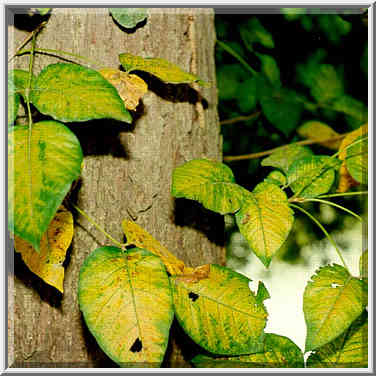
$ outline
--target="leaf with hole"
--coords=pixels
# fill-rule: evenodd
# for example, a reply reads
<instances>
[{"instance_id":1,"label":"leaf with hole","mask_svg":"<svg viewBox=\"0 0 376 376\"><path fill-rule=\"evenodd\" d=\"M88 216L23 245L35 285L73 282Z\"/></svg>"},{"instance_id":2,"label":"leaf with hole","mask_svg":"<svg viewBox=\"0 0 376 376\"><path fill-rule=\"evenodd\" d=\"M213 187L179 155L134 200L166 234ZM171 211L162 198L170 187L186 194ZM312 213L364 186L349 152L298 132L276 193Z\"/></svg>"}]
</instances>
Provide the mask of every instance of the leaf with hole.
<instances>
[{"instance_id":1,"label":"leaf with hole","mask_svg":"<svg viewBox=\"0 0 376 376\"><path fill-rule=\"evenodd\" d=\"M304 361L303 354L299 347L292 341L286 337L270 333L265 333L265 342L263 352L247 355L243 355L235 357L217 357L206 355L197 355L192 360L193 365L198 368L304 368Z\"/></svg>"},{"instance_id":2,"label":"leaf with hole","mask_svg":"<svg viewBox=\"0 0 376 376\"><path fill-rule=\"evenodd\" d=\"M262 160L261 165L264 166L269 166L277 168L281 170L286 174L290 167L296 160L311 156L313 155L312 151L309 148L294 144L282 147L275 151L269 156Z\"/></svg>"},{"instance_id":3,"label":"leaf with hole","mask_svg":"<svg viewBox=\"0 0 376 376\"><path fill-rule=\"evenodd\" d=\"M363 282L356 278L352 277L345 268L336 264L321 267L317 270L316 274L312 276L305 289L303 299L303 308L307 331L305 351L314 350L330 342L346 331L351 324L362 313L366 303L363 297L364 291L364 286Z\"/></svg>"},{"instance_id":4,"label":"leaf with hole","mask_svg":"<svg viewBox=\"0 0 376 376\"><path fill-rule=\"evenodd\" d=\"M129 29L131 28L135 28L138 24L146 19L148 14L147 8L108 8L113 18L122 26Z\"/></svg>"},{"instance_id":5,"label":"leaf with hole","mask_svg":"<svg viewBox=\"0 0 376 376\"><path fill-rule=\"evenodd\" d=\"M306 198L311 197L315 197L327 193L330 189L335 179L335 170L340 167L338 159L325 156L310 156L295 161L290 167L287 173L287 177L290 187L297 196Z\"/></svg>"},{"instance_id":6,"label":"leaf with hole","mask_svg":"<svg viewBox=\"0 0 376 376\"><path fill-rule=\"evenodd\" d=\"M326 124L319 121L309 121L306 122L298 128L297 132L301 137L313 140L322 140L334 138L339 136L339 134ZM330 149L334 150L338 150L341 142L339 139L333 141L319 142L318 144Z\"/></svg>"},{"instance_id":7,"label":"leaf with hole","mask_svg":"<svg viewBox=\"0 0 376 376\"><path fill-rule=\"evenodd\" d=\"M17 236L15 236L14 243L15 251L21 254L23 260L30 270L50 285L54 287L63 293L64 270L63 263L65 259L67 250L71 243L73 236L73 216L65 207L60 206L55 216L51 222L46 232L41 239L40 250L38 254L30 244Z\"/></svg>"},{"instance_id":8,"label":"leaf with hole","mask_svg":"<svg viewBox=\"0 0 376 376\"><path fill-rule=\"evenodd\" d=\"M294 221L293 212L289 207L287 197L284 191L274 184L263 182L258 184L252 193L250 192L245 196L245 200L240 210L235 216L239 229L242 234L247 240L253 251L266 267L268 267L273 257L285 241L290 231Z\"/></svg>"},{"instance_id":9,"label":"leaf with hole","mask_svg":"<svg viewBox=\"0 0 376 376\"><path fill-rule=\"evenodd\" d=\"M198 344L206 350L216 354L238 355L262 351L264 338L264 328L266 324L267 313L262 303L258 303L254 294L249 288L249 279L227 268L216 265L210 265L210 271L206 277L195 281L188 280L183 276L176 276L170 277L173 294L173 298L176 317L186 333Z\"/></svg>"},{"instance_id":10,"label":"leaf with hole","mask_svg":"<svg viewBox=\"0 0 376 376\"><path fill-rule=\"evenodd\" d=\"M155 256L147 250L134 248L124 252L120 249L115 247L103 247L97 249L88 256L80 270L78 293L79 304L87 326L104 352L114 361L122 367L159 367L162 361L167 347L169 332L173 317L173 311L171 291L168 276L160 258Z\"/></svg>"},{"instance_id":11,"label":"leaf with hole","mask_svg":"<svg viewBox=\"0 0 376 376\"><path fill-rule=\"evenodd\" d=\"M43 121L33 125L30 135L28 126L16 126L11 128L9 132L8 143L8 227L11 232L28 242L38 251L43 234L45 233L59 206L71 187L71 183L79 177L83 156L80 144L75 135L63 124L53 121Z\"/></svg>"},{"instance_id":12,"label":"leaf with hole","mask_svg":"<svg viewBox=\"0 0 376 376\"><path fill-rule=\"evenodd\" d=\"M177 198L186 198L200 202L205 207L210 210L223 214L236 212L242 205L244 195L247 191L243 188L235 183L234 175L229 167L222 163L205 159L197 159L188 162L174 169L172 180L172 195Z\"/></svg>"},{"instance_id":13,"label":"leaf with hole","mask_svg":"<svg viewBox=\"0 0 376 376\"><path fill-rule=\"evenodd\" d=\"M99 72L79 65L58 63L49 65L39 74L36 80L35 89L31 94L31 101L36 108L42 113L50 116L57 120L68 122L79 122L91 120L108 118L131 123L132 119L117 91L115 87L108 82Z\"/></svg>"},{"instance_id":14,"label":"leaf with hole","mask_svg":"<svg viewBox=\"0 0 376 376\"><path fill-rule=\"evenodd\" d=\"M319 348L310 355L307 360L307 368L360 368L368 366L368 323L367 314L363 314L356 320L355 320L347 330L333 341Z\"/></svg>"},{"instance_id":15,"label":"leaf with hole","mask_svg":"<svg viewBox=\"0 0 376 376\"><path fill-rule=\"evenodd\" d=\"M121 53L119 57L120 62L125 70L129 73L131 71L138 70L147 72L157 77L161 80L167 83L179 84L182 83L190 83L197 82L201 85L207 85L207 83L196 76L183 70L178 66L162 58L145 58L127 53Z\"/></svg>"},{"instance_id":16,"label":"leaf with hole","mask_svg":"<svg viewBox=\"0 0 376 376\"><path fill-rule=\"evenodd\" d=\"M127 220L123 220L122 225L123 231L126 237L128 244L132 244L139 248L146 249L155 255L160 257L166 268L169 273L173 275L176 274L182 274L185 266L183 262L170 253L169 250L160 243L154 238L145 230L140 226L134 222Z\"/></svg>"}]
</instances>

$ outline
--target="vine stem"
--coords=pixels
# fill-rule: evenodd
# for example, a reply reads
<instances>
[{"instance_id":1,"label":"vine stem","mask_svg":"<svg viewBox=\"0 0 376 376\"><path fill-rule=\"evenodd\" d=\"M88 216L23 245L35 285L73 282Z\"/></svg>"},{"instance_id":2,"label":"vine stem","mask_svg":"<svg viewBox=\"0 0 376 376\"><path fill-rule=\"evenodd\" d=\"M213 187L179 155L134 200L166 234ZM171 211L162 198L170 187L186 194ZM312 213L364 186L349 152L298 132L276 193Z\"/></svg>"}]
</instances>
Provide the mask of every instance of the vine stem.
<instances>
[{"instance_id":1,"label":"vine stem","mask_svg":"<svg viewBox=\"0 0 376 376\"><path fill-rule=\"evenodd\" d=\"M220 125L224 125L233 124L238 122L250 120L258 117L261 113L261 111L258 111L246 116L241 116L233 118L220 121Z\"/></svg>"},{"instance_id":2,"label":"vine stem","mask_svg":"<svg viewBox=\"0 0 376 376\"><path fill-rule=\"evenodd\" d=\"M253 153L244 155L232 156L225 156L223 159L224 161L229 162L237 161L242 160L255 159L272 154L274 152L290 145L299 145L301 146L314 144L319 143L335 141L339 140L343 138L348 134L346 133L331 138L321 139L312 139L304 140L288 144L274 148L261 152Z\"/></svg>"},{"instance_id":3,"label":"vine stem","mask_svg":"<svg viewBox=\"0 0 376 376\"><path fill-rule=\"evenodd\" d=\"M361 195L368 194L368 191L359 191L357 192L349 192L339 193L323 195L318 196L318 198L324 198L339 197L352 196L357 195Z\"/></svg>"},{"instance_id":4,"label":"vine stem","mask_svg":"<svg viewBox=\"0 0 376 376\"><path fill-rule=\"evenodd\" d=\"M88 63L92 65L94 65L98 67L102 67L105 65L103 64L99 65L98 62L95 62L90 59L87 58L70 52L59 50L39 48L34 50L36 53L47 54L60 57L59 54L63 54L77 58L87 62ZM22 55L26 53L31 53L31 50L21 50L16 53L16 57Z\"/></svg>"},{"instance_id":5,"label":"vine stem","mask_svg":"<svg viewBox=\"0 0 376 376\"><path fill-rule=\"evenodd\" d=\"M70 203L78 213L79 213L83 216L90 222L102 233L110 240L116 245L120 248L123 249L129 244L125 243L120 243L109 234L87 214L81 209L76 205L74 203L70 202Z\"/></svg>"},{"instance_id":6,"label":"vine stem","mask_svg":"<svg viewBox=\"0 0 376 376\"><path fill-rule=\"evenodd\" d=\"M340 209L352 215L362 222L363 221L361 217L352 211L342 206L329 201L316 198L313 198L309 199L305 199L301 202L317 202L329 205Z\"/></svg>"},{"instance_id":7,"label":"vine stem","mask_svg":"<svg viewBox=\"0 0 376 376\"><path fill-rule=\"evenodd\" d=\"M344 266L351 275L349 268L348 268L340 250L339 249L336 243L332 237L327 231L321 223L312 215L307 211L298 205L290 204L290 206L296 209L297 209L307 215L323 232L335 249Z\"/></svg>"}]
</instances>

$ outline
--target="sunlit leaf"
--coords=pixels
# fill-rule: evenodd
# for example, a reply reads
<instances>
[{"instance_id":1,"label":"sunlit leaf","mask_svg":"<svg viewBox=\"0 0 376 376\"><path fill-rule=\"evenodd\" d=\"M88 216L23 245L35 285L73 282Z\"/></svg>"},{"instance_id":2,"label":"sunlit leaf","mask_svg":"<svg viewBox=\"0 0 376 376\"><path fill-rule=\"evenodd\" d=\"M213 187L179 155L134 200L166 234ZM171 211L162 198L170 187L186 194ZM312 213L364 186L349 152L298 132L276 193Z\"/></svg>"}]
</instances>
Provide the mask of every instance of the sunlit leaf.
<instances>
[{"instance_id":1,"label":"sunlit leaf","mask_svg":"<svg viewBox=\"0 0 376 376\"><path fill-rule=\"evenodd\" d=\"M41 113L52 116L54 119L66 122L81 121L85 121L95 119L110 118L130 123L132 119L117 91L101 74L94 70L75 64L65 64L59 63L49 65L39 74L36 80L36 86L31 95L31 101Z\"/></svg>"},{"instance_id":2,"label":"sunlit leaf","mask_svg":"<svg viewBox=\"0 0 376 376\"><path fill-rule=\"evenodd\" d=\"M270 295L267 289L262 281L259 281L258 288L256 296L256 300L258 304L262 303L265 300L270 298Z\"/></svg>"},{"instance_id":3,"label":"sunlit leaf","mask_svg":"<svg viewBox=\"0 0 376 376\"><path fill-rule=\"evenodd\" d=\"M168 249L161 244L155 239L146 231L136 223L125 219L122 223L122 227L125 235L126 235L127 243L135 245L136 247L146 249L155 255L160 257L166 268L169 273L173 275L176 274L182 274L185 266L183 261L179 260L172 254L168 250Z\"/></svg>"},{"instance_id":4,"label":"sunlit leaf","mask_svg":"<svg viewBox=\"0 0 376 376\"><path fill-rule=\"evenodd\" d=\"M279 186L282 186L286 184L287 183L287 179L286 177L281 171L277 170L274 170L268 174L264 181L268 183L275 184Z\"/></svg>"},{"instance_id":5,"label":"sunlit leaf","mask_svg":"<svg viewBox=\"0 0 376 376\"><path fill-rule=\"evenodd\" d=\"M368 135L368 124L364 124L364 125L360 127L346 135L341 144L339 150L340 150L339 159L343 161L345 160L347 156L348 149L347 147L355 141L358 137L362 136L364 137L367 133Z\"/></svg>"},{"instance_id":6,"label":"sunlit leaf","mask_svg":"<svg viewBox=\"0 0 376 376\"><path fill-rule=\"evenodd\" d=\"M107 68L99 70L99 73L114 86L117 90L127 109L131 110L135 110L139 102L142 97L147 91L148 87L144 80L137 76L132 74L128 74L119 70L115 69Z\"/></svg>"},{"instance_id":7,"label":"sunlit leaf","mask_svg":"<svg viewBox=\"0 0 376 376\"><path fill-rule=\"evenodd\" d=\"M364 289L362 281L351 276L345 268L336 264L332 264L334 265L322 267L312 276L305 289L303 300L303 308L307 329L307 333L305 351L314 350L330 342L342 334L361 313L365 307L365 300L363 299Z\"/></svg>"},{"instance_id":8,"label":"sunlit leaf","mask_svg":"<svg viewBox=\"0 0 376 376\"><path fill-rule=\"evenodd\" d=\"M312 368L359 368L368 366L368 323L367 314L363 314L341 335L331 342L319 348L308 357L307 362L307 367Z\"/></svg>"},{"instance_id":9,"label":"sunlit leaf","mask_svg":"<svg viewBox=\"0 0 376 376\"><path fill-rule=\"evenodd\" d=\"M273 48L274 46L273 38L270 32L267 31L256 17L253 17L244 24L241 24L239 27L240 34L244 44L250 51L253 51L253 43L259 43L268 48Z\"/></svg>"},{"instance_id":10,"label":"sunlit leaf","mask_svg":"<svg viewBox=\"0 0 376 376\"><path fill-rule=\"evenodd\" d=\"M362 184L368 184L368 139L361 136L354 141L361 141L349 147L347 150L346 160L345 161L346 167L350 175L358 182Z\"/></svg>"},{"instance_id":11,"label":"sunlit leaf","mask_svg":"<svg viewBox=\"0 0 376 376\"><path fill-rule=\"evenodd\" d=\"M309 148L294 144L282 147L275 151L269 156L262 160L261 165L264 166L269 166L281 169L282 171L286 173L290 167L296 160L311 156L313 155L312 151Z\"/></svg>"},{"instance_id":12,"label":"sunlit leaf","mask_svg":"<svg viewBox=\"0 0 376 376\"><path fill-rule=\"evenodd\" d=\"M26 93L26 89L28 88L29 76L29 72L24 70L16 69L14 69L9 72L9 76L12 77L15 86L16 92L20 93L25 99ZM32 74L31 79L31 83L30 87L31 91L34 89L36 81L36 77Z\"/></svg>"},{"instance_id":13,"label":"sunlit leaf","mask_svg":"<svg viewBox=\"0 0 376 376\"><path fill-rule=\"evenodd\" d=\"M9 126L13 125L16 119L20 103L20 94L16 92L16 87L12 78L8 76L8 126Z\"/></svg>"},{"instance_id":14,"label":"sunlit leaf","mask_svg":"<svg viewBox=\"0 0 376 376\"><path fill-rule=\"evenodd\" d=\"M265 339L264 352L234 357L217 357L205 355L197 355L192 360L193 365L198 368L304 368L304 360L302 352L296 344L287 337L269 333L265 333Z\"/></svg>"},{"instance_id":15,"label":"sunlit leaf","mask_svg":"<svg viewBox=\"0 0 376 376\"><path fill-rule=\"evenodd\" d=\"M145 58L127 53L123 53L119 55L119 59L124 69L129 73L130 71L139 70L147 72L157 77L164 82L177 84L182 83L188 83L197 82L202 85L206 85L207 83L196 76L183 70L178 66L162 58Z\"/></svg>"},{"instance_id":16,"label":"sunlit leaf","mask_svg":"<svg viewBox=\"0 0 376 376\"><path fill-rule=\"evenodd\" d=\"M40 253L37 253L29 243L16 236L14 244L15 250L22 255L23 260L30 270L50 285L54 287L63 293L64 269L63 264L67 250L71 243L73 235L73 216L67 209L61 206L58 210L55 216L51 222L46 233L42 237L40 245Z\"/></svg>"},{"instance_id":17,"label":"sunlit leaf","mask_svg":"<svg viewBox=\"0 0 376 376\"><path fill-rule=\"evenodd\" d=\"M122 26L126 28L133 28L137 26L137 24L143 21L147 18L147 8L108 8L113 18Z\"/></svg>"},{"instance_id":18,"label":"sunlit leaf","mask_svg":"<svg viewBox=\"0 0 376 376\"><path fill-rule=\"evenodd\" d=\"M235 180L231 169L222 163L204 159L197 159L188 162L174 169L172 181L172 195L177 198L186 198L195 200L201 203L208 209L222 214L233 213L239 209L242 204L244 194L246 190L235 183Z\"/></svg>"},{"instance_id":19,"label":"sunlit leaf","mask_svg":"<svg viewBox=\"0 0 376 376\"><path fill-rule=\"evenodd\" d=\"M368 250L365 250L362 254L359 260L359 263L360 277L366 281L367 284L368 280Z\"/></svg>"},{"instance_id":20,"label":"sunlit leaf","mask_svg":"<svg viewBox=\"0 0 376 376\"><path fill-rule=\"evenodd\" d=\"M295 161L290 167L287 173L288 181L292 190L300 197L315 197L321 194L327 193L330 189L335 179L335 168L339 167L339 163L337 159L326 156L310 156Z\"/></svg>"},{"instance_id":21,"label":"sunlit leaf","mask_svg":"<svg viewBox=\"0 0 376 376\"><path fill-rule=\"evenodd\" d=\"M52 8L36 8L38 12L39 12L41 16L43 16L49 13Z\"/></svg>"},{"instance_id":22,"label":"sunlit leaf","mask_svg":"<svg viewBox=\"0 0 376 376\"><path fill-rule=\"evenodd\" d=\"M210 271L207 277L196 281L188 280L183 276L170 277L173 294L174 305L176 317L186 333L198 344L206 350L216 354L238 355L262 351L264 338L264 328L266 324L267 313L263 305L257 303L254 293L250 290L248 285L250 280L244 276L230 269L216 265L210 265Z\"/></svg>"},{"instance_id":23,"label":"sunlit leaf","mask_svg":"<svg viewBox=\"0 0 376 376\"><path fill-rule=\"evenodd\" d=\"M307 121L297 129L297 132L301 137L314 140L323 140L337 137L339 134L326 124L318 121ZM321 142L319 144L330 149L336 150L340 147L341 140L338 139L333 141Z\"/></svg>"},{"instance_id":24,"label":"sunlit leaf","mask_svg":"<svg viewBox=\"0 0 376 376\"><path fill-rule=\"evenodd\" d=\"M8 227L11 232L30 243L39 252L40 241L46 231L58 208L70 188L72 182L78 178L80 174L83 156L79 141L73 133L63 124L53 121L45 121L33 124L31 137L27 126L16 126L9 129L8 148Z\"/></svg>"},{"instance_id":25,"label":"sunlit leaf","mask_svg":"<svg viewBox=\"0 0 376 376\"><path fill-rule=\"evenodd\" d=\"M240 231L249 243L253 251L266 267L268 267L273 257L286 239L291 229L294 220L293 213L288 204L287 197L283 190L274 184L264 182L257 185L253 192L246 195L244 203L238 213L236 213L236 221Z\"/></svg>"},{"instance_id":26,"label":"sunlit leaf","mask_svg":"<svg viewBox=\"0 0 376 376\"><path fill-rule=\"evenodd\" d=\"M296 20L298 19L307 12L307 9L303 8L281 8L281 13L284 14L285 18L290 21Z\"/></svg>"},{"instance_id":27,"label":"sunlit leaf","mask_svg":"<svg viewBox=\"0 0 376 376\"><path fill-rule=\"evenodd\" d=\"M124 253L121 249L113 247L103 247L97 249L88 256L80 270L78 293L79 302L86 324L102 349L110 358L122 367L159 367L167 347L170 326L173 318L173 312L171 291L167 274L160 258L143 249L134 248Z\"/></svg>"}]
</instances>

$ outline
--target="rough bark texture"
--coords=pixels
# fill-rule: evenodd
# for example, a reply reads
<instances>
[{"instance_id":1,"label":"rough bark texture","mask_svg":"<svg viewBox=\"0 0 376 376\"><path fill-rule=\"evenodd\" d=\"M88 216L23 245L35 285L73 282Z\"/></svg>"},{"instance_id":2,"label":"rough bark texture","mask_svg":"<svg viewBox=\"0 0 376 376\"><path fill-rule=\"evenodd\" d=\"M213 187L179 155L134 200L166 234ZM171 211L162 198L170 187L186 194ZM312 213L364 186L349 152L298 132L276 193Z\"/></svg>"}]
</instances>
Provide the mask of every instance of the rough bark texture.
<instances>
[{"instance_id":1,"label":"rough bark texture","mask_svg":"<svg viewBox=\"0 0 376 376\"><path fill-rule=\"evenodd\" d=\"M223 239L223 219L205 210L199 205L187 200L174 200L170 194L171 175L173 168L191 159L204 157L220 160L221 150L217 111L214 57L214 18L212 9L151 9L145 26L129 32L120 29L109 15L106 9L54 9L46 27L38 36L37 47L76 52L108 67L119 67L118 53L129 52L137 55L164 58L213 83L210 88L201 88L184 85L167 85L145 74L150 90L144 97L132 125L108 120L68 125L79 137L85 156L82 178L72 196L76 203L117 239L122 239L121 221L125 218L134 220L157 238L176 255L192 266L215 262L224 264ZM63 297L30 273L20 259L15 256L15 277L9 277L9 323L10 367L117 367L114 363L103 353L86 327L78 306L77 287L79 270L85 258L100 245L110 244L106 238L81 216L76 216L77 223L74 239L67 261ZM189 366L185 360L194 352L194 347L175 324L164 366L182 367ZM22 42L28 32L19 29L25 24L25 17L15 16L15 25L9 27L10 53ZM38 73L43 67L58 60L50 56L36 55L34 73ZM11 67L27 69L28 57L15 58Z\"/></svg>"}]
</instances>

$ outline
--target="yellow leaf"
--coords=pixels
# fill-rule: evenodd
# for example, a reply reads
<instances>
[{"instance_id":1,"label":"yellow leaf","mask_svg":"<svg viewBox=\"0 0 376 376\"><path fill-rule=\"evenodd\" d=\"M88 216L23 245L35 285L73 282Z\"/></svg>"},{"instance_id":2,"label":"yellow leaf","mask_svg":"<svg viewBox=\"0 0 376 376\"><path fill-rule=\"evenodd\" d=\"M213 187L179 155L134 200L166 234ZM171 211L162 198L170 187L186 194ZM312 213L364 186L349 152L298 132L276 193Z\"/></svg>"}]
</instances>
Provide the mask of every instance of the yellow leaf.
<instances>
[{"instance_id":1,"label":"yellow leaf","mask_svg":"<svg viewBox=\"0 0 376 376\"><path fill-rule=\"evenodd\" d=\"M37 253L33 247L27 242L15 235L15 251L21 254L23 260L30 270L50 285L56 288L63 293L64 269L62 265L65 259L67 249L71 243L73 235L73 216L65 207L60 206L55 216L51 222L46 232L42 237L40 245L40 253Z\"/></svg>"},{"instance_id":2,"label":"yellow leaf","mask_svg":"<svg viewBox=\"0 0 376 376\"><path fill-rule=\"evenodd\" d=\"M177 281L181 281L189 283L196 283L201 280L204 279L208 278L210 271L210 264L204 264L206 265L199 266L195 268L185 267L183 272L184 274L176 278Z\"/></svg>"},{"instance_id":3,"label":"yellow leaf","mask_svg":"<svg viewBox=\"0 0 376 376\"><path fill-rule=\"evenodd\" d=\"M339 151L340 149L339 159L341 160L345 160L347 153L347 149L344 149L352 143L359 137L364 135L368 133L368 124L364 124L364 125L355 130L347 135L343 140L340 146Z\"/></svg>"},{"instance_id":4,"label":"yellow leaf","mask_svg":"<svg viewBox=\"0 0 376 376\"><path fill-rule=\"evenodd\" d=\"M133 244L137 247L145 249L154 254L160 257L166 268L168 272L172 275L181 275L187 269L184 264L184 262L180 260L170 253L167 248L162 245L147 232L141 227L132 221L124 220L122 224L123 231L127 239L127 243Z\"/></svg>"},{"instance_id":5,"label":"yellow leaf","mask_svg":"<svg viewBox=\"0 0 376 376\"><path fill-rule=\"evenodd\" d=\"M355 180L352 177L349 173L345 164L345 162L343 162L339 171L339 181L338 185L337 192L342 193L346 192L351 188L358 185L360 184Z\"/></svg>"},{"instance_id":6,"label":"yellow leaf","mask_svg":"<svg viewBox=\"0 0 376 376\"><path fill-rule=\"evenodd\" d=\"M320 140L324 140L334 138L340 135L326 124L318 121L308 121L298 128L297 133L302 137L309 139L316 140L314 139ZM319 144L330 149L337 150L340 144L340 140L333 140L335 141L319 142Z\"/></svg>"},{"instance_id":7,"label":"yellow leaf","mask_svg":"<svg viewBox=\"0 0 376 376\"><path fill-rule=\"evenodd\" d=\"M148 88L147 84L139 77L135 75L126 73L116 69L106 68L99 70L99 73L117 89L119 95L123 101L127 109L131 110L135 110L138 104L141 97L147 92Z\"/></svg>"}]
</instances>

